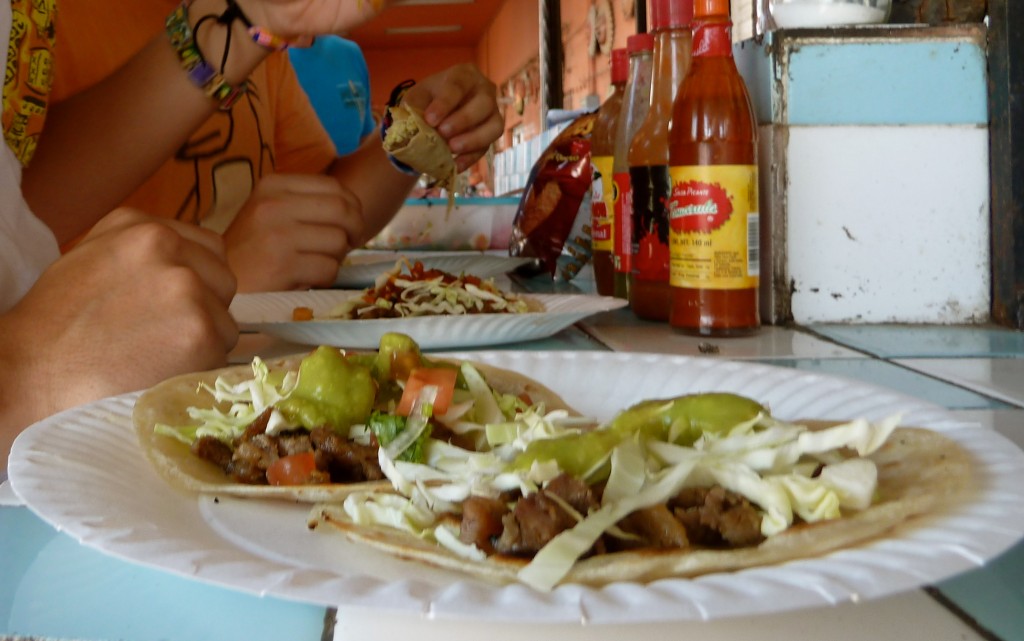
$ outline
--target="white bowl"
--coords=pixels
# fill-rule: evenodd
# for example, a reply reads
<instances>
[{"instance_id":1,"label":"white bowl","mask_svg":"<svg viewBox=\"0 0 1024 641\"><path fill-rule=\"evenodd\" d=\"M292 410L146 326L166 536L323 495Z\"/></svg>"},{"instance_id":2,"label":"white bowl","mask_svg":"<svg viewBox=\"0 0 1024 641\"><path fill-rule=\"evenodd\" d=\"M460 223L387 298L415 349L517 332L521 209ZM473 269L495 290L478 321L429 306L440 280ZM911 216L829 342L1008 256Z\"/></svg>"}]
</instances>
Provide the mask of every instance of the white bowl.
<instances>
[{"instance_id":1,"label":"white bowl","mask_svg":"<svg viewBox=\"0 0 1024 641\"><path fill-rule=\"evenodd\" d=\"M817 28L852 25L884 23L888 21L892 6L892 0L768 0L768 10L772 20L777 28L785 29L796 28Z\"/></svg>"}]
</instances>

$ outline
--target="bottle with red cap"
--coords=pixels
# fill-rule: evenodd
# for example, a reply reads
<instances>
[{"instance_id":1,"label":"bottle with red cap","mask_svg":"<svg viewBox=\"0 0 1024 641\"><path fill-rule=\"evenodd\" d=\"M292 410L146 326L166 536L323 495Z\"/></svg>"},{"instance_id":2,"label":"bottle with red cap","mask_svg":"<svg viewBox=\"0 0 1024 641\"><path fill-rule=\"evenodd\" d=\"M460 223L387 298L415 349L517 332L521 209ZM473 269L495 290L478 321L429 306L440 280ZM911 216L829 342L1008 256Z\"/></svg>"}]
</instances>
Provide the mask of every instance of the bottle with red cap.
<instances>
[{"instance_id":1,"label":"bottle with red cap","mask_svg":"<svg viewBox=\"0 0 1024 641\"><path fill-rule=\"evenodd\" d=\"M760 243L756 122L748 91L733 59L729 0L694 0L693 55L689 72L674 103L670 139L670 175L673 190L669 204L669 233L671 301L669 325L686 333L715 336L743 335L756 331L760 325L758 302Z\"/></svg>"},{"instance_id":2,"label":"bottle with red cap","mask_svg":"<svg viewBox=\"0 0 1024 641\"><path fill-rule=\"evenodd\" d=\"M614 295L621 298L628 298L628 277L631 269L630 260L631 255L632 205L628 160L628 150L637 129L649 111L651 95L653 61L654 36L648 32L630 35L626 42L629 53L629 68L621 114L617 124L613 162L614 200L613 247Z\"/></svg>"},{"instance_id":3,"label":"bottle with red cap","mask_svg":"<svg viewBox=\"0 0 1024 641\"><path fill-rule=\"evenodd\" d=\"M614 195L613 168L616 129L625 93L629 62L628 49L618 48L611 52L611 87L609 96L599 108L591 136L591 159L593 174L591 209L592 261L598 294L611 296L614 292L613 238Z\"/></svg>"},{"instance_id":4,"label":"bottle with red cap","mask_svg":"<svg viewBox=\"0 0 1024 641\"><path fill-rule=\"evenodd\" d=\"M651 0L651 29L655 39L653 55L652 98L650 111L633 138L628 155L628 160L633 202L632 215L631 271L628 291L631 308L638 317L650 320L668 321L670 305L668 225L667 204L671 192L669 174L669 135L674 99L690 67L692 46L691 27L694 0Z\"/></svg>"}]
</instances>

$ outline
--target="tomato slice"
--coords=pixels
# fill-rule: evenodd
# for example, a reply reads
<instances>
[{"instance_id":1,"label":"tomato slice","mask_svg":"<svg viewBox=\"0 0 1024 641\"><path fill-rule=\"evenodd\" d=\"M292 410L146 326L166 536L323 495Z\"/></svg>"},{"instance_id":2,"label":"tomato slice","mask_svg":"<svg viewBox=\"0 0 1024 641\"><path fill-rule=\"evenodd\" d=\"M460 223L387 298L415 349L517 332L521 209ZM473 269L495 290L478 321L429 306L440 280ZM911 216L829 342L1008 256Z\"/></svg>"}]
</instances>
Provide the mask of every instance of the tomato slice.
<instances>
[{"instance_id":1,"label":"tomato slice","mask_svg":"<svg viewBox=\"0 0 1024 641\"><path fill-rule=\"evenodd\" d=\"M270 465L266 473L268 482L272 485L300 485L305 484L309 481L310 477L316 470L315 454L310 451L290 455L280 458Z\"/></svg>"},{"instance_id":2,"label":"tomato slice","mask_svg":"<svg viewBox=\"0 0 1024 641\"><path fill-rule=\"evenodd\" d=\"M396 410L397 415L407 416L420 392L426 386L435 386L438 390L434 403L434 414L439 415L446 412L452 400L458 373L456 369L446 368L421 368L412 369L406 382L402 397Z\"/></svg>"}]
</instances>

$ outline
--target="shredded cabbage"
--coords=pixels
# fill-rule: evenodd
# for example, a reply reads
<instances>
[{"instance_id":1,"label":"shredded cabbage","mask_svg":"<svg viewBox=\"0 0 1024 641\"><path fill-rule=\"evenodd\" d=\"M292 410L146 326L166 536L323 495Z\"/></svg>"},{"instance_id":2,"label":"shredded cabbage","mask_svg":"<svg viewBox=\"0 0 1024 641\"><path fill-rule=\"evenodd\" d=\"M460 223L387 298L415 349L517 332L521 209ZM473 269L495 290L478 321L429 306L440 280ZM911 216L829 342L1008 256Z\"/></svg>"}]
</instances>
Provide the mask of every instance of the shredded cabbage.
<instances>
[{"instance_id":1,"label":"shredded cabbage","mask_svg":"<svg viewBox=\"0 0 1024 641\"><path fill-rule=\"evenodd\" d=\"M172 426L161 424L154 426L155 433L175 438L190 445L201 437L210 436L227 443L244 433L245 429L266 410L289 396L299 380L296 372L288 371L278 385L271 381L269 368L261 358L255 357L251 364L254 378L237 383L229 383L222 376L216 379L213 387L203 383L199 388L210 393L218 404L225 402L231 403L228 409L188 407L188 416L197 423L191 426ZM296 427L287 420L281 412L272 409L266 432L272 434Z\"/></svg>"}]
</instances>

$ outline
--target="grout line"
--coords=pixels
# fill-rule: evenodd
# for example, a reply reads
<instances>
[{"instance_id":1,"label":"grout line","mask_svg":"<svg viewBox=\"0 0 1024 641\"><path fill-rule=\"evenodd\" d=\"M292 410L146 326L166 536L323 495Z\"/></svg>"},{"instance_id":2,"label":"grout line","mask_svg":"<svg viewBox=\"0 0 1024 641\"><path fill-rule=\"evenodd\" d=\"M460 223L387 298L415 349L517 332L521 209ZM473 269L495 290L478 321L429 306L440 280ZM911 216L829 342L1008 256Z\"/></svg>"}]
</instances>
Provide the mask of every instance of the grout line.
<instances>
[{"instance_id":1,"label":"grout line","mask_svg":"<svg viewBox=\"0 0 1024 641\"><path fill-rule=\"evenodd\" d=\"M971 615L954 601L948 597L937 588L930 586L926 586L922 588L924 592L962 621L973 631L987 641L1005 641L1002 637L996 634L984 627Z\"/></svg>"},{"instance_id":2,"label":"grout line","mask_svg":"<svg viewBox=\"0 0 1024 641\"><path fill-rule=\"evenodd\" d=\"M995 403L1003 403L1012 407L1004 409L1024 409L1024 401L1016 399L1011 399L995 394L991 391L986 391L973 388L966 385L961 382L940 377L934 374L915 369L897 361L891 357L887 357L839 342L831 337L822 335L808 328L794 324L791 328L832 344L864 354L869 358L900 368L906 371L971 393ZM989 408L957 408L945 407L949 411ZM935 356L932 359L948 359L959 357ZM925 357L918 360L927 360ZM913 358L911 357L897 357L901 358ZM970 357L974 358L986 358L984 357Z\"/></svg>"},{"instance_id":3,"label":"grout line","mask_svg":"<svg viewBox=\"0 0 1024 641\"><path fill-rule=\"evenodd\" d=\"M325 609L323 630L321 636L320 641L334 641L336 620L337 616L337 609L333 607L330 607Z\"/></svg>"}]
</instances>

